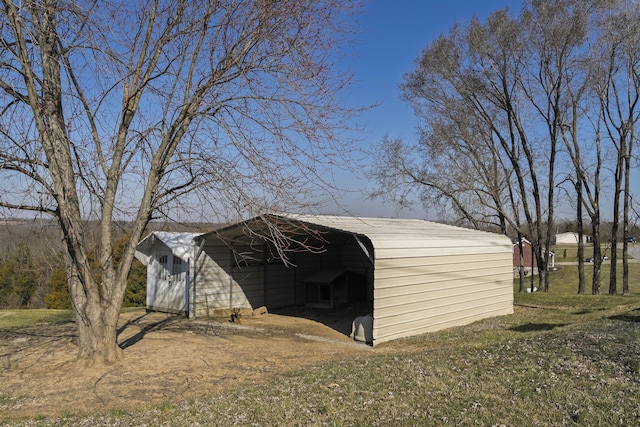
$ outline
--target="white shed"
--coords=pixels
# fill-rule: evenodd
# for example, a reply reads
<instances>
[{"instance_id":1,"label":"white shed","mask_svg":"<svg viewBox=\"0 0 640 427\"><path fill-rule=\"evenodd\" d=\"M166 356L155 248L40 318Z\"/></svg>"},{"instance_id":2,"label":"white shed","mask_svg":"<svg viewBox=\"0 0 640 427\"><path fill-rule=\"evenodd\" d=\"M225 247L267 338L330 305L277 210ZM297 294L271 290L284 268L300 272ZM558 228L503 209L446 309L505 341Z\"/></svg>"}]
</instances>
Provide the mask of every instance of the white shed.
<instances>
[{"instance_id":1,"label":"white shed","mask_svg":"<svg viewBox=\"0 0 640 427\"><path fill-rule=\"evenodd\" d=\"M510 240L505 236L419 220L341 217L337 216L267 215L225 227L208 234L192 236L189 252L192 256L184 310L191 317L203 316L212 309L255 308L263 306L273 309L293 305L307 305L330 308L337 304L364 304L364 312L357 315L373 314L373 345L390 340L470 323L483 318L513 313L512 249ZM269 232L275 228L279 229L288 239L276 243L277 235ZM163 300L156 291L155 308ZM139 251L146 253L145 247L139 246Z\"/></svg>"},{"instance_id":2,"label":"white shed","mask_svg":"<svg viewBox=\"0 0 640 427\"><path fill-rule=\"evenodd\" d=\"M146 236L137 246L136 256L147 268L146 304L148 309L175 313L188 312L189 291L191 286L190 281L190 265L194 257L192 244L195 238L201 234L196 233L155 231Z\"/></svg>"}]
</instances>

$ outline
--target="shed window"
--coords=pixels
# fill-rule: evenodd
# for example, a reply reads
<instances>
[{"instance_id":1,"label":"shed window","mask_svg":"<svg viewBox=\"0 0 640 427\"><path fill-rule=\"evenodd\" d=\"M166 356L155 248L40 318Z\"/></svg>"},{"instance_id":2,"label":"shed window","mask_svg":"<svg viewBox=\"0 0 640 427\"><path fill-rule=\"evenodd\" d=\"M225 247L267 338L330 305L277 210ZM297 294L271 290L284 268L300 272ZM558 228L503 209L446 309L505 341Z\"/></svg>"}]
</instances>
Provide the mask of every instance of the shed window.
<instances>
[{"instance_id":1,"label":"shed window","mask_svg":"<svg viewBox=\"0 0 640 427\"><path fill-rule=\"evenodd\" d=\"M160 265L160 279L163 280L168 280L170 275L168 268L168 255L164 254L158 257L158 261Z\"/></svg>"}]
</instances>

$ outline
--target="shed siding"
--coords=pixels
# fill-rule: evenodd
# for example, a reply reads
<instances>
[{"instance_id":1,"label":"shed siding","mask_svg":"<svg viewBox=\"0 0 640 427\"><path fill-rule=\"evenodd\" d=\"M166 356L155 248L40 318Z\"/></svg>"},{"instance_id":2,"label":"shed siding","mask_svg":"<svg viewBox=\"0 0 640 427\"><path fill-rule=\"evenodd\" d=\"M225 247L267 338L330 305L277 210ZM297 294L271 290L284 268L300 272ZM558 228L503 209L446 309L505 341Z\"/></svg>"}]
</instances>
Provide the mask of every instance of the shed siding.
<instances>
[{"instance_id":1,"label":"shed siding","mask_svg":"<svg viewBox=\"0 0 640 427\"><path fill-rule=\"evenodd\" d=\"M475 250L471 253L443 256L441 251L439 255L429 256L416 256L409 258L396 257L376 260L376 271L374 309L374 339L378 343L406 336L429 332L445 328L467 324L477 320L496 315L509 314L513 312L513 288L511 276L511 251L510 242L505 241L500 250L498 246L492 246L490 251ZM422 254L431 252L417 250Z\"/></svg>"},{"instance_id":2,"label":"shed siding","mask_svg":"<svg viewBox=\"0 0 640 427\"><path fill-rule=\"evenodd\" d=\"M266 288L266 300L263 305L273 308L279 308L295 304L295 287L292 278L292 270L283 265L271 265L267 267Z\"/></svg>"},{"instance_id":3,"label":"shed siding","mask_svg":"<svg viewBox=\"0 0 640 427\"><path fill-rule=\"evenodd\" d=\"M278 308L295 303L296 290L292 279L293 275L292 270L281 264L259 264L244 266L238 265L235 258L228 246L222 243L214 244L215 240L211 238L200 256L197 272L197 282L196 289L197 297L195 316L207 316L207 303L210 311L214 309L247 308L253 309L267 304L271 308Z\"/></svg>"},{"instance_id":4,"label":"shed siding","mask_svg":"<svg viewBox=\"0 0 640 427\"><path fill-rule=\"evenodd\" d=\"M170 312L181 313L186 310L185 291L185 287L188 280L188 274L186 270L186 263L179 264L173 260L177 259L184 260L173 253L171 249L161 240L155 239L147 248L149 254L147 268L147 284L146 307L152 310L161 310ZM166 255L166 263L164 267L160 264L158 257L162 255ZM167 271L161 281L161 271Z\"/></svg>"},{"instance_id":5,"label":"shed siding","mask_svg":"<svg viewBox=\"0 0 640 427\"><path fill-rule=\"evenodd\" d=\"M149 252L150 255L148 259L147 266L147 279L146 300L146 304L147 308L153 308L154 306L156 297L158 292L158 288L156 278L158 275L158 269L159 267L156 260L156 250L155 245Z\"/></svg>"},{"instance_id":6,"label":"shed siding","mask_svg":"<svg viewBox=\"0 0 640 427\"><path fill-rule=\"evenodd\" d=\"M231 263L230 252L226 246L218 246L209 244L204 247L195 269L196 278L195 301L195 316L207 316L207 303L210 309L223 308L230 308L230 291L231 279L229 273L229 267Z\"/></svg>"}]
</instances>

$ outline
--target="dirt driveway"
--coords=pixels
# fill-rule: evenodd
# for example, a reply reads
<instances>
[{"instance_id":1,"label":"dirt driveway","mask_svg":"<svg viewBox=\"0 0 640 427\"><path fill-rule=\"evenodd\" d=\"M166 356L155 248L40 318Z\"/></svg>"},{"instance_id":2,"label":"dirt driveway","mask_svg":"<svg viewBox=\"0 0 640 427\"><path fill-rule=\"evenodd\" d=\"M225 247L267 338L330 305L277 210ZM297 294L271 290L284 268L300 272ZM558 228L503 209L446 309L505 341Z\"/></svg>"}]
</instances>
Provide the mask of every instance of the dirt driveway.
<instances>
[{"instance_id":1,"label":"dirt driveway","mask_svg":"<svg viewBox=\"0 0 640 427\"><path fill-rule=\"evenodd\" d=\"M235 389L245 384L260 383L286 371L329 360L363 356L379 350L351 340L340 328L333 328L313 320L271 313L243 320L241 325L231 324L225 318L214 321L195 320L159 313L146 313L142 310L122 314L118 340L125 353L125 358L112 365L84 368L73 362L76 352L74 324L34 326L18 331L2 332L0 338L0 420L43 415L61 415L65 413L108 412L113 409L127 409L207 396L216 392Z\"/></svg>"}]
</instances>

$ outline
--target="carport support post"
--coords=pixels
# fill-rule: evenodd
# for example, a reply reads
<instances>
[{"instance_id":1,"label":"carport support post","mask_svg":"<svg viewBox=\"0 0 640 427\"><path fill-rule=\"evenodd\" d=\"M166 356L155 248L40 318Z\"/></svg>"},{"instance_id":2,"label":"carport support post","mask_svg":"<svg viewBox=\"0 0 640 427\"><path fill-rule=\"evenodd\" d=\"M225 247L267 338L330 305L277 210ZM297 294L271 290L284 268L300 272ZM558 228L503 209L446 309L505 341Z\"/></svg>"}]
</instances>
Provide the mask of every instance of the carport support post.
<instances>
[{"instance_id":1,"label":"carport support post","mask_svg":"<svg viewBox=\"0 0 640 427\"><path fill-rule=\"evenodd\" d=\"M294 305L297 305L298 298L297 287L297 268L293 267L295 268L291 268L292 281L293 289L293 299ZM292 259L294 266L296 262L295 254L295 252L292 256Z\"/></svg>"},{"instance_id":2,"label":"carport support post","mask_svg":"<svg viewBox=\"0 0 640 427\"><path fill-rule=\"evenodd\" d=\"M194 256L192 264L193 272L191 276L191 280L193 283L192 301L193 313L194 320L197 316L197 309L196 305L197 297L197 267L199 258L203 250L205 244L205 240L203 237L202 240L197 248L194 252ZM195 249L195 243L194 246Z\"/></svg>"},{"instance_id":3,"label":"carport support post","mask_svg":"<svg viewBox=\"0 0 640 427\"><path fill-rule=\"evenodd\" d=\"M352 235L369 260L372 265L374 265L374 258L373 256L368 250L357 234L352 234Z\"/></svg>"},{"instance_id":4,"label":"carport support post","mask_svg":"<svg viewBox=\"0 0 640 427\"><path fill-rule=\"evenodd\" d=\"M231 266L231 273L229 276L229 310L233 310L233 263Z\"/></svg>"},{"instance_id":5,"label":"carport support post","mask_svg":"<svg viewBox=\"0 0 640 427\"><path fill-rule=\"evenodd\" d=\"M262 257L263 275L262 281L263 289L263 296L264 306L268 306L267 301L267 271L268 273L267 252L268 248L265 240L263 240L263 253Z\"/></svg>"}]
</instances>

